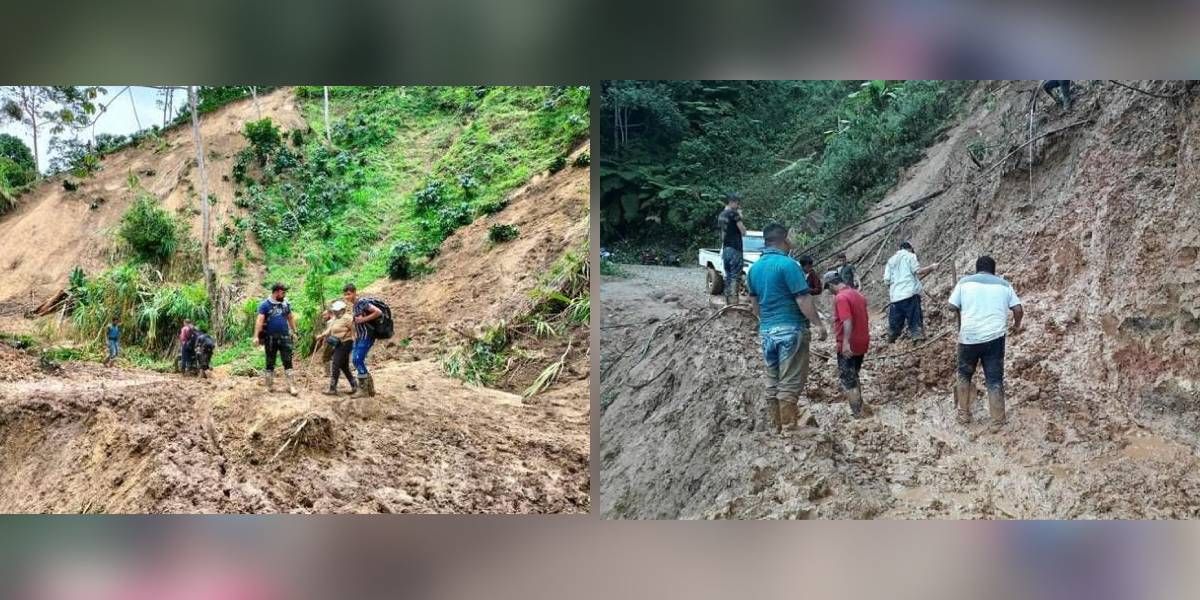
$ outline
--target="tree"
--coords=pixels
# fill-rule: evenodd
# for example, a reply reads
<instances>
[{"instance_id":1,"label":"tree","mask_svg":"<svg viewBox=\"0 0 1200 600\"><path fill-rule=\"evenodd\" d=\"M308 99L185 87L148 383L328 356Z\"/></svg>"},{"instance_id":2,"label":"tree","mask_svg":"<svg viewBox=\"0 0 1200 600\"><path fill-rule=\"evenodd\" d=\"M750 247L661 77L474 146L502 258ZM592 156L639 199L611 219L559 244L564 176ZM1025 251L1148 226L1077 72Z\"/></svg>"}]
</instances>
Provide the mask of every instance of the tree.
<instances>
[{"instance_id":1,"label":"tree","mask_svg":"<svg viewBox=\"0 0 1200 600\"><path fill-rule=\"evenodd\" d=\"M0 157L9 159L12 163L33 175L37 167L35 159L30 149L21 139L9 134L0 134Z\"/></svg>"},{"instance_id":2,"label":"tree","mask_svg":"<svg viewBox=\"0 0 1200 600\"><path fill-rule=\"evenodd\" d=\"M189 86L188 90L194 141L197 159L199 174L200 201L202 217L202 268L206 286L210 299L215 298L214 291L214 284L209 261L210 239L210 216L203 145L199 125L195 86Z\"/></svg>"},{"instance_id":3,"label":"tree","mask_svg":"<svg viewBox=\"0 0 1200 600\"><path fill-rule=\"evenodd\" d=\"M32 139L35 168L40 174L40 132L49 127L51 133L58 133L69 127L78 128L87 125L90 116L97 111L93 101L98 95L104 92L104 88L97 86L7 86L0 89L0 116L23 124L29 129Z\"/></svg>"},{"instance_id":4,"label":"tree","mask_svg":"<svg viewBox=\"0 0 1200 600\"><path fill-rule=\"evenodd\" d=\"M329 123L329 86L323 86L324 96L324 124L327 143L331 145L331 133Z\"/></svg>"}]
</instances>

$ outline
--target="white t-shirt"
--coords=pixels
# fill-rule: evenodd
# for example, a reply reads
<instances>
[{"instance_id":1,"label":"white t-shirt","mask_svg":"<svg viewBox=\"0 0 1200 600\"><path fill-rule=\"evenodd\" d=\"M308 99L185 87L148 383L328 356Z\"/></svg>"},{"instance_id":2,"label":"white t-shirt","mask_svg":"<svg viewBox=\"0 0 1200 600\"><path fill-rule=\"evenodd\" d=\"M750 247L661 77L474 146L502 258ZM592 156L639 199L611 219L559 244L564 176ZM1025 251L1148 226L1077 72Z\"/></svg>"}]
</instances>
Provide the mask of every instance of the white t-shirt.
<instances>
[{"instance_id":1,"label":"white t-shirt","mask_svg":"<svg viewBox=\"0 0 1200 600\"><path fill-rule=\"evenodd\" d=\"M889 284L889 302L899 302L920 293L922 287L917 274L919 264L915 254L904 249L900 249L886 263L883 281Z\"/></svg>"},{"instance_id":2,"label":"white t-shirt","mask_svg":"<svg viewBox=\"0 0 1200 600\"><path fill-rule=\"evenodd\" d=\"M995 275L981 272L964 277L955 285L948 302L959 309L961 316L961 326L959 340L961 344L978 344L988 342L1004 336L1007 330L1007 321L1010 308L1020 305L1021 301L1007 281Z\"/></svg>"}]
</instances>

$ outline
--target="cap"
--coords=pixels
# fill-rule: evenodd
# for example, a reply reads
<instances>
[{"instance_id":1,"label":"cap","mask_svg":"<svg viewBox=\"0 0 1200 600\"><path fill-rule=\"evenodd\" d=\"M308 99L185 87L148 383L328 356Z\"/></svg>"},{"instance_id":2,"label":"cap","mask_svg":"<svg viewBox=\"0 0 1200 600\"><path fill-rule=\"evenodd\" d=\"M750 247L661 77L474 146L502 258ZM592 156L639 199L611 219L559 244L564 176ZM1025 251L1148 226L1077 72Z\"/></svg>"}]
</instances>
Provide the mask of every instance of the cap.
<instances>
[{"instance_id":1,"label":"cap","mask_svg":"<svg viewBox=\"0 0 1200 600\"><path fill-rule=\"evenodd\" d=\"M272 292L282 290L287 291L288 287L279 281L272 286Z\"/></svg>"},{"instance_id":2,"label":"cap","mask_svg":"<svg viewBox=\"0 0 1200 600\"><path fill-rule=\"evenodd\" d=\"M340 300L336 300L330 305L330 309L334 311L340 311L345 309L346 305L344 301Z\"/></svg>"},{"instance_id":3,"label":"cap","mask_svg":"<svg viewBox=\"0 0 1200 600\"><path fill-rule=\"evenodd\" d=\"M844 283L839 274L835 271L829 271L824 274L822 278L824 286L827 288L833 285Z\"/></svg>"}]
</instances>

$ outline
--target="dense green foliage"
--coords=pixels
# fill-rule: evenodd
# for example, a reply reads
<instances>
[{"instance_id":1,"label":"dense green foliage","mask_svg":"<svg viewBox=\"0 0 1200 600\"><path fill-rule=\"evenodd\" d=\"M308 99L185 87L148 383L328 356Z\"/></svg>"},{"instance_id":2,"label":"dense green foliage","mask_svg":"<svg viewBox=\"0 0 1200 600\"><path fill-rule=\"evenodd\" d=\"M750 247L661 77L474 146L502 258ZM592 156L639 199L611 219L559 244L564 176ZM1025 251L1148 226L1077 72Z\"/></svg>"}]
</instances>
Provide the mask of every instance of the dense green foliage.
<instances>
[{"instance_id":1,"label":"dense green foliage","mask_svg":"<svg viewBox=\"0 0 1200 600\"><path fill-rule=\"evenodd\" d=\"M21 139L9 134L0 134L0 215L15 206L15 198L24 187L36 179L37 173L32 152Z\"/></svg>"},{"instance_id":2,"label":"dense green foliage","mask_svg":"<svg viewBox=\"0 0 1200 600\"><path fill-rule=\"evenodd\" d=\"M676 251L714 243L716 236L715 219L726 193L736 191L744 195L744 212L752 229L778 219L803 234L816 234L853 220L896 183L899 170L917 161L953 113L971 83L932 81L786 81L708 82L611 81L602 88L601 135L605 151L601 173L603 243L619 250L663 245Z\"/></svg>"},{"instance_id":3,"label":"dense green foliage","mask_svg":"<svg viewBox=\"0 0 1200 600\"><path fill-rule=\"evenodd\" d=\"M519 234L519 230L515 225L507 224L496 224L489 227L488 235L489 239L492 243L503 243L517 238Z\"/></svg>"},{"instance_id":4,"label":"dense green foliage","mask_svg":"<svg viewBox=\"0 0 1200 600\"><path fill-rule=\"evenodd\" d=\"M165 263L176 250L179 244L180 232L179 225L166 210L162 209L154 197L141 192L127 212L123 215L119 231L119 235L135 256L142 260L158 264Z\"/></svg>"},{"instance_id":5,"label":"dense green foliage","mask_svg":"<svg viewBox=\"0 0 1200 600\"><path fill-rule=\"evenodd\" d=\"M160 283L157 272L148 264L126 263L104 272L93 278L86 278L80 273L77 280L72 282L76 305L72 319L82 339L98 342L102 341L106 328L113 317L121 318L122 342L136 344L151 352L163 352L169 350L184 319L191 319L202 328L207 328L210 318L210 304L204 286L199 283Z\"/></svg>"},{"instance_id":6,"label":"dense green foliage","mask_svg":"<svg viewBox=\"0 0 1200 600\"><path fill-rule=\"evenodd\" d=\"M325 141L322 87L302 87L297 89L308 128L277 132L280 140L289 139L291 146L276 141L272 126L255 125L244 132L252 145L235 161L232 177L239 185L234 202L249 212L248 229L263 248L268 280L286 281L294 287L312 278L321 279L324 293L292 298L303 338L313 332L316 302L335 298L348 280L362 286L387 275L400 280L421 274L446 237L478 216L503 209L507 194L550 165L588 134L588 88L570 87L331 87L330 146ZM225 240L237 240L233 226Z\"/></svg>"}]
</instances>

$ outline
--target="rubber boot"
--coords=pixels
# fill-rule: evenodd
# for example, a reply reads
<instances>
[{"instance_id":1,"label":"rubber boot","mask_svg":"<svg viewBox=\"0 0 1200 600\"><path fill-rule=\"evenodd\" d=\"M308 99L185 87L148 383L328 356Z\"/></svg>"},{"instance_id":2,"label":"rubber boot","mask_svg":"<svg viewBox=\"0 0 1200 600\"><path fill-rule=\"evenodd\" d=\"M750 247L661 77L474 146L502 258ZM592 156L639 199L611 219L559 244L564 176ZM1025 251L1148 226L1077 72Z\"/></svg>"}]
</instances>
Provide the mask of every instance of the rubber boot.
<instances>
[{"instance_id":1,"label":"rubber boot","mask_svg":"<svg viewBox=\"0 0 1200 600\"><path fill-rule=\"evenodd\" d=\"M360 375L357 378L358 385L353 389L351 396L353 398L360 398L368 395L367 382L367 376Z\"/></svg>"},{"instance_id":2,"label":"rubber boot","mask_svg":"<svg viewBox=\"0 0 1200 600\"><path fill-rule=\"evenodd\" d=\"M781 433L781 424L780 403L777 398L772 397L767 399L767 406L772 428L777 433Z\"/></svg>"},{"instance_id":3,"label":"rubber boot","mask_svg":"<svg viewBox=\"0 0 1200 600\"><path fill-rule=\"evenodd\" d=\"M988 400L991 423L989 428L995 430L1003 426L1006 420L1004 391L1003 388L992 389L988 388Z\"/></svg>"},{"instance_id":4,"label":"rubber boot","mask_svg":"<svg viewBox=\"0 0 1200 600\"><path fill-rule=\"evenodd\" d=\"M970 382L957 381L954 388L955 401L957 412L957 420L959 424L966 425L970 423L972 419L971 414L971 403L973 390Z\"/></svg>"},{"instance_id":5,"label":"rubber boot","mask_svg":"<svg viewBox=\"0 0 1200 600\"><path fill-rule=\"evenodd\" d=\"M365 382L367 389L367 393L370 397L374 397L376 394L376 392L372 376L368 374L365 378Z\"/></svg>"},{"instance_id":6,"label":"rubber boot","mask_svg":"<svg viewBox=\"0 0 1200 600\"><path fill-rule=\"evenodd\" d=\"M780 432L785 435L796 430L797 428L798 409L795 397L791 398L779 398L780 428Z\"/></svg>"},{"instance_id":7,"label":"rubber boot","mask_svg":"<svg viewBox=\"0 0 1200 600\"><path fill-rule=\"evenodd\" d=\"M322 393L325 395L334 396L338 396L337 387L337 378L331 378L329 388Z\"/></svg>"},{"instance_id":8,"label":"rubber boot","mask_svg":"<svg viewBox=\"0 0 1200 600\"><path fill-rule=\"evenodd\" d=\"M291 370L286 370L285 375L288 386L288 393L293 396L298 396L298 390L295 385L295 381L294 372Z\"/></svg>"},{"instance_id":9,"label":"rubber boot","mask_svg":"<svg viewBox=\"0 0 1200 600\"><path fill-rule=\"evenodd\" d=\"M268 394L274 391L273 385L274 381L274 371L264 371L264 383L266 387Z\"/></svg>"},{"instance_id":10,"label":"rubber boot","mask_svg":"<svg viewBox=\"0 0 1200 600\"><path fill-rule=\"evenodd\" d=\"M845 390L844 392L851 411L852 416L856 418L863 418L873 416L874 412L871 406L863 402L861 392L861 388L853 388L855 389Z\"/></svg>"}]
</instances>

